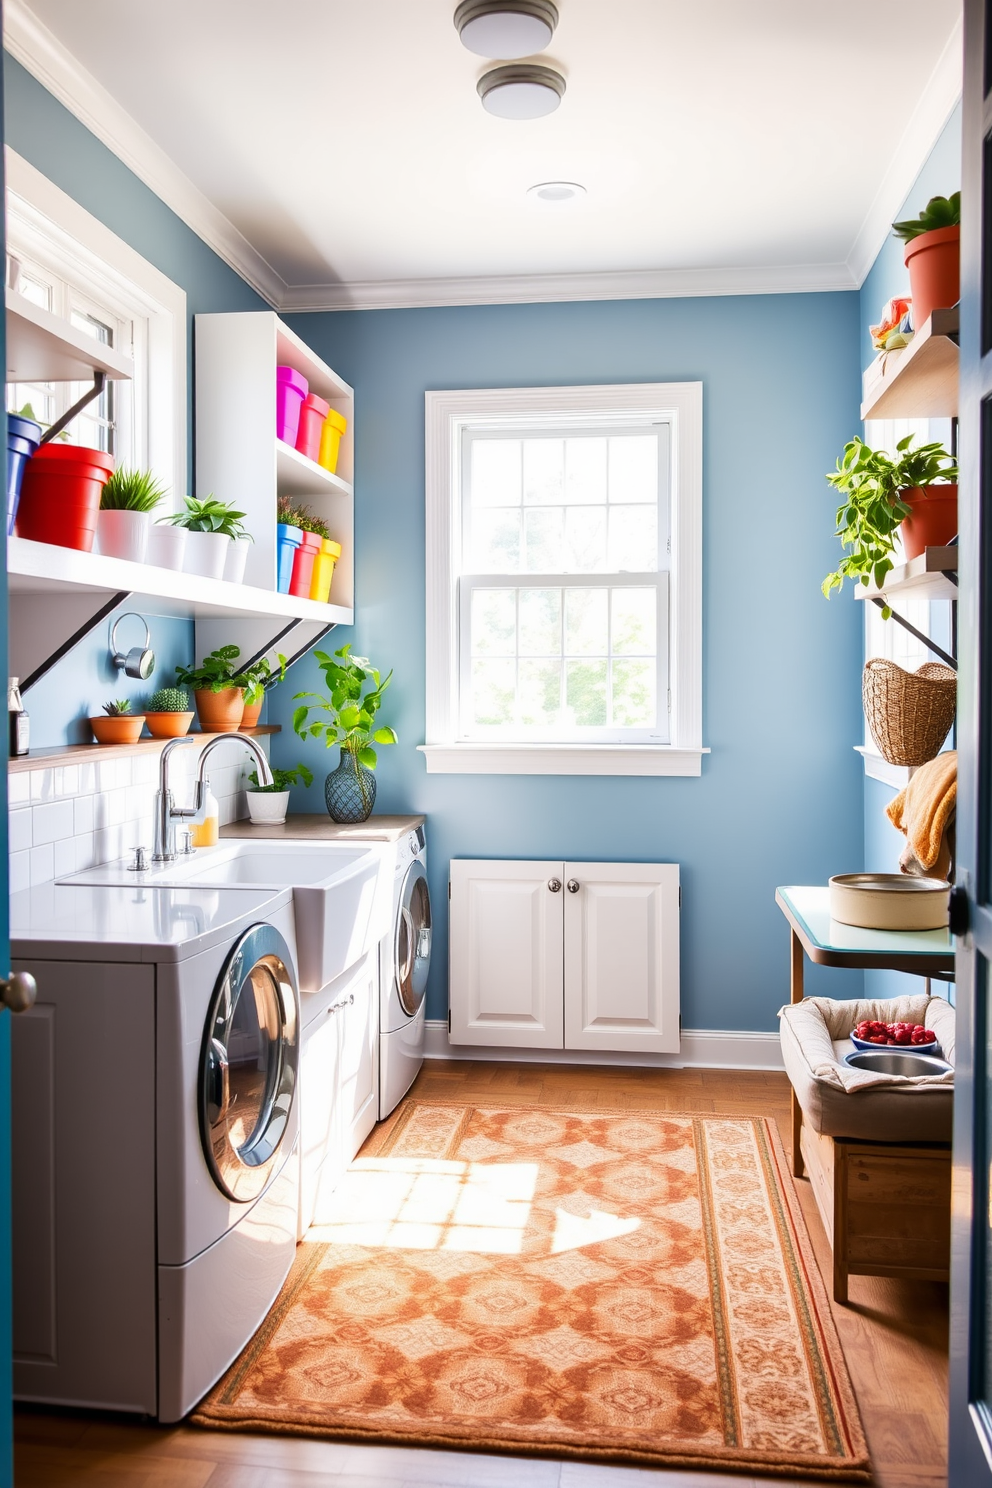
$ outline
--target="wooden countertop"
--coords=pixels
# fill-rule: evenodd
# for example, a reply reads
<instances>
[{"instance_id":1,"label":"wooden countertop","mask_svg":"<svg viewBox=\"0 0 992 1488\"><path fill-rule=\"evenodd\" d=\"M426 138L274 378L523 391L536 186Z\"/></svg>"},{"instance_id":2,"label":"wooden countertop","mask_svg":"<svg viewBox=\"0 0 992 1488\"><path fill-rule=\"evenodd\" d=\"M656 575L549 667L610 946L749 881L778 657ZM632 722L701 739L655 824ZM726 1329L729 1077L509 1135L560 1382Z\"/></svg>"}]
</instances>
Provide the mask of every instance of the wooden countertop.
<instances>
[{"instance_id":1,"label":"wooden countertop","mask_svg":"<svg viewBox=\"0 0 992 1488\"><path fill-rule=\"evenodd\" d=\"M140 738L133 744L108 745L96 743L35 748L27 755L8 758L7 765L8 775L27 771L92 762L138 754L159 754L170 740L155 738ZM241 735L255 737L274 735L281 731L280 725L260 725L250 728L237 730ZM183 737L204 745L219 735L192 730Z\"/></svg>"},{"instance_id":2,"label":"wooden countertop","mask_svg":"<svg viewBox=\"0 0 992 1488\"><path fill-rule=\"evenodd\" d=\"M262 838L273 840L397 841L406 833L424 825L426 818L422 815L373 815L364 822L355 824L337 824L326 814L300 814L288 816L284 824L254 825L248 819L236 821L220 829L221 838Z\"/></svg>"}]
</instances>

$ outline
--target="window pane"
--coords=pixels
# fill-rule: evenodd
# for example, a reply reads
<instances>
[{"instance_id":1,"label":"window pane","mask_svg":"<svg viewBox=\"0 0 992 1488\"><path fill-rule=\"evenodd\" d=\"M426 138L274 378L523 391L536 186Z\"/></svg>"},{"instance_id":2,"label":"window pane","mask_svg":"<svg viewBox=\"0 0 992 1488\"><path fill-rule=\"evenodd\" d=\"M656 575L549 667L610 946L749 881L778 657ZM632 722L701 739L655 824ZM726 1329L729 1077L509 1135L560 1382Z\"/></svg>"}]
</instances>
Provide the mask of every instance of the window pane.
<instances>
[{"instance_id":1,"label":"window pane","mask_svg":"<svg viewBox=\"0 0 992 1488\"><path fill-rule=\"evenodd\" d=\"M475 724L492 726L507 724L513 720L515 711L515 664L514 660L490 659L477 659L472 661L472 712Z\"/></svg>"},{"instance_id":2,"label":"window pane","mask_svg":"<svg viewBox=\"0 0 992 1488\"><path fill-rule=\"evenodd\" d=\"M519 667L519 705L518 722L527 726L549 727L558 722L561 703L561 663L556 660L521 660Z\"/></svg>"},{"instance_id":3,"label":"window pane","mask_svg":"<svg viewBox=\"0 0 992 1488\"><path fill-rule=\"evenodd\" d=\"M512 510L484 510L472 514L472 549L471 566L478 573L494 572L499 573L517 572L520 567L520 512Z\"/></svg>"},{"instance_id":4,"label":"window pane","mask_svg":"<svg viewBox=\"0 0 992 1488\"><path fill-rule=\"evenodd\" d=\"M563 513L561 508L527 508L524 514L525 536L525 570L532 573L562 572L563 543L562 538Z\"/></svg>"},{"instance_id":5,"label":"window pane","mask_svg":"<svg viewBox=\"0 0 992 1488\"><path fill-rule=\"evenodd\" d=\"M471 443L471 501L473 507L520 505L521 497L521 446L519 440L496 440L474 439Z\"/></svg>"},{"instance_id":6,"label":"window pane","mask_svg":"<svg viewBox=\"0 0 992 1488\"><path fill-rule=\"evenodd\" d=\"M566 711L570 723L581 727L601 727L607 724L607 661L569 661L565 663L566 677Z\"/></svg>"},{"instance_id":7,"label":"window pane","mask_svg":"<svg viewBox=\"0 0 992 1488\"><path fill-rule=\"evenodd\" d=\"M649 727L654 725L656 720L656 664L653 659L649 661L621 660L614 661L612 669L612 689L613 723L620 727Z\"/></svg>"},{"instance_id":8,"label":"window pane","mask_svg":"<svg viewBox=\"0 0 992 1488\"><path fill-rule=\"evenodd\" d=\"M612 437L609 442L609 498L611 502L634 503L656 503L658 496L658 438L654 435L642 436Z\"/></svg>"},{"instance_id":9,"label":"window pane","mask_svg":"<svg viewBox=\"0 0 992 1488\"><path fill-rule=\"evenodd\" d=\"M472 595L471 633L473 654L514 657L516 649L516 590L492 590L476 589Z\"/></svg>"},{"instance_id":10,"label":"window pane","mask_svg":"<svg viewBox=\"0 0 992 1488\"><path fill-rule=\"evenodd\" d=\"M609 514L609 530L608 567L615 572L652 572L658 569L657 507L651 506L632 506L611 506Z\"/></svg>"},{"instance_id":11,"label":"window pane","mask_svg":"<svg viewBox=\"0 0 992 1488\"><path fill-rule=\"evenodd\" d=\"M577 506L565 508L565 567L568 572L587 573L605 570L607 556L607 507Z\"/></svg>"},{"instance_id":12,"label":"window pane","mask_svg":"<svg viewBox=\"0 0 992 1488\"><path fill-rule=\"evenodd\" d=\"M560 504L562 500L564 443L561 439L524 440L524 501L528 504Z\"/></svg>"},{"instance_id":13,"label":"window pane","mask_svg":"<svg viewBox=\"0 0 992 1488\"><path fill-rule=\"evenodd\" d=\"M580 439L570 439L566 440L566 466L565 499L567 503L603 503L606 499L606 489L607 439L591 437Z\"/></svg>"},{"instance_id":14,"label":"window pane","mask_svg":"<svg viewBox=\"0 0 992 1488\"><path fill-rule=\"evenodd\" d=\"M522 589L519 593L519 651L522 656L559 656L561 652L561 591L557 589Z\"/></svg>"},{"instance_id":15,"label":"window pane","mask_svg":"<svg viewBox=\"0 0 992 1488\"><path fill-rule=\"evenodd\" d=\"M615 589L611 591L612 616L611 647L613 655L631 655L652 656L656 655L656 593L654 589Z\"/></svg>"},{"instance_id":16,"label":"window pane","mask_svg":"<svg viewBox=\"0 0 992 1488\"><path fill-rule=\"evenodd\" d=\"M565 649L567 655L596 655L604 657L608 654L607 590L571 588L565 591L566 614Z\"/></svg>"}]
</instances>

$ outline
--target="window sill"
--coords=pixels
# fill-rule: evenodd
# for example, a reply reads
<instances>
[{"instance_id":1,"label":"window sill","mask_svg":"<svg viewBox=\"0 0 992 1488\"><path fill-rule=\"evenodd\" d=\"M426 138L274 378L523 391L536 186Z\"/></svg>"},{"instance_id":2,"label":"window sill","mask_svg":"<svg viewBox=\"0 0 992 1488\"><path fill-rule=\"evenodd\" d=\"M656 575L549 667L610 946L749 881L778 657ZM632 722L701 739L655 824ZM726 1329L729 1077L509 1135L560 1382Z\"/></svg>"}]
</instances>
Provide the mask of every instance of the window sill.
<instances>
[{"instance_id":1,"label":"window sill","mask_svg":"<svg viewBox=\"0 0 992 1488\"><path fill-rule=\"evenodd\" d=\"M635 745L446 743L417 746L425 756L428 773L560 775L675 776L697 777L701 775L702 756L710 752L708 748L684 748L667 745Z\"/></svg>"},{"instance_id":2,"label":"window sill","mask_svg":"<svg viewBox=\"0 0 992 1488\"><path fill-rule=\"evenodd\" d=\"M866 746L854 746L855 750L863 756L865 776L881 781L898 790L902 789L908 784L912 771L909 767L892 764L887 761L873 748Z\"/></svg>"}]
</instances>

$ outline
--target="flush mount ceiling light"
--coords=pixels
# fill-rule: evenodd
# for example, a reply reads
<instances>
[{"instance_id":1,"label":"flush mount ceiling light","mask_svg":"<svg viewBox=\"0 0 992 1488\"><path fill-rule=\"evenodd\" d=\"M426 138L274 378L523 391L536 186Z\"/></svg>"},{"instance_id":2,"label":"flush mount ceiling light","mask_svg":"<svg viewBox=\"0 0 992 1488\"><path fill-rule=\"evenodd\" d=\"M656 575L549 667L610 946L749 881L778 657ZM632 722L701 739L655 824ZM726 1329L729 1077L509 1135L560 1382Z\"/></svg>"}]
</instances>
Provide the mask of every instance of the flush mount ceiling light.
<instances>
[{"instance_id":1,"label":"flush mount ceiling light","mask_svg":"<svg viewBox=\"0 0 992 1488\"><path fill-rule=\"evenodd\" d=\"M563 181L550 181L532 185L527 191L527 196L542 203L555 205L573 202L586 195L586 188L579 183Z\"/></svg>"},{"instance_id":2,"label":"flush mount ceiling light","mask_svg":"<svg viewBox=\"0 0 992 1488\"><path fill-rule=\"evenodd\" d=\"M565 90L565 79L552 69L535 64L502 66L487 73L478 81L477 89L486 110L497 117L520 120L538 118L551 113L558 107Z\"/></svg>"},{"instance_id":3,"label":"flush mount ceiling light","mask_svg":"<svg viewBox=\"0 0 992 1488\"><path fill-rule=\"evenodd\" d=\"M558 10L551 0L461 0L454 13L454 23L464 47L482 57L514 59L531 55L545 49L549 44L558 21Z\"/></svg>"}]
</instances>

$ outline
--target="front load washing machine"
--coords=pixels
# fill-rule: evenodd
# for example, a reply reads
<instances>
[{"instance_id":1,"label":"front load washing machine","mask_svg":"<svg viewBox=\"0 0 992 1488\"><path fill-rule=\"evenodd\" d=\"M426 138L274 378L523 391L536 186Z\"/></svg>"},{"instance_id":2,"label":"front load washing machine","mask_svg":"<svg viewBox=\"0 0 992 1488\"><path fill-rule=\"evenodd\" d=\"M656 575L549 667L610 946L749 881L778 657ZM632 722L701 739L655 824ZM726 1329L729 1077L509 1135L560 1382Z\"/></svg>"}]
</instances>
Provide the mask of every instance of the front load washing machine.
<instances>
[{"instance_id":1,"label":"front load washing machine","mask_svg":"<svg viewBox=\"0 0 992 1488\"><path fill-rule=\"evenodd\" d=\"M426 836L422 826L404 834L396 844L392 929L380 946L379 1120L386 1118L411 1086L424 1060L425 1011L424 1006L431 951L431 910L426 871Z\"/></svg>"}]
</instances>

